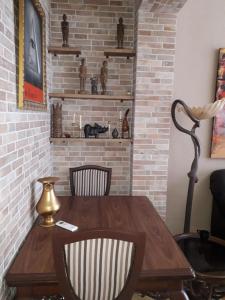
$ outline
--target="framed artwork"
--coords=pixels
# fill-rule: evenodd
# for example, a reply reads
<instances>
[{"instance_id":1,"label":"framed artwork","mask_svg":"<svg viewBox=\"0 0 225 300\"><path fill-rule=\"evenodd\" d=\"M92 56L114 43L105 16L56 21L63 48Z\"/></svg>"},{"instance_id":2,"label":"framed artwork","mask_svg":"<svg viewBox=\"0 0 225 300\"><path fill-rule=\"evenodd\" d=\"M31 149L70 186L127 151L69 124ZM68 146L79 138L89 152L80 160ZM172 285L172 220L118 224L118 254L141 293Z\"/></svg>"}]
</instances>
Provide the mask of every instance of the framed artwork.
<instances>
[{"instance_id":1,"label":"framed artwork","mask_svg":"<svg viewBox=\"0 0 225 300\"><path fill-rule=\"evenodd\" d=\"M41 110L46 110L47 106L46 97L46 46L45 23L45 16L43 8L38 0L19 0L19 55L18 59L19 63L18 86L18 106L20 109Z\"/></svg>"},{"instance_id":2,"label":"framed artwork","mask_svg":"<svg viewBox=\"0 0 225 300\"><path fill-rule=\"evenodd\" d=\"M222 109L214 118L213 126L212 141L211 154L211 158L225 158L225 109ZM225 98L225 48L221 48L220 50L219 48L219 58L217 74L216 91L215 101Z\"/></svg>"}]
</instances>

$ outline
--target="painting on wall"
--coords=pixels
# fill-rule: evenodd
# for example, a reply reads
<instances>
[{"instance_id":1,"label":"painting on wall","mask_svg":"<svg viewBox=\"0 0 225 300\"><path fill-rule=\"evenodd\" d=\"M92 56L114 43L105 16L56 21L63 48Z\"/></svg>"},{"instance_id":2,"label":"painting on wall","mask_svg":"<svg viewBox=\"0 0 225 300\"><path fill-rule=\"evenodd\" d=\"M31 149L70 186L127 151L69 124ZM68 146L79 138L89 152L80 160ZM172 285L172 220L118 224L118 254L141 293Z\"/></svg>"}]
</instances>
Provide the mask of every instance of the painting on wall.
<instances>
[{"instance_id":1,"label":"painting on wall","mask_svg":"<svg viewBox=\"0 0 225 300\"><path fill-rule=\"evenodd\" d=\"M47 107L46 102L46 48L45 25L45 16L43 8L38 0L19 0L19 54L18 95L18 106L20 109L39 110L46 110Z\"/></svg>"},{"instance_id":2,"label":"painting on wall","mask_svg":"<svg viewBox=\"0 0 225 300\"><path fill-rule=\"evenodd\" d=\"M225 108L224 108L215 116L213 124L212 142L211 153L211 158L225 158ZM220 50L219 48L219 58L217 76L216 92L215 101L225 98L225 48L221 48Z\"/></svg>"}]
</instances>

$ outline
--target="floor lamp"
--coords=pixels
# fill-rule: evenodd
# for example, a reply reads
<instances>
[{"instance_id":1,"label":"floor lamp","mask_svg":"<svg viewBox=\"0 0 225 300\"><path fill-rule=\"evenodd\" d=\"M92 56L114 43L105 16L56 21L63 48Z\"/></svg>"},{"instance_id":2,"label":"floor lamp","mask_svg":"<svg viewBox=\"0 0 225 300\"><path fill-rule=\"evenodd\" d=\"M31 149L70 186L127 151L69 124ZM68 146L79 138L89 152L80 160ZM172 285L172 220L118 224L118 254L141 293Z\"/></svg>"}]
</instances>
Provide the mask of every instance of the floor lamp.
<instances>
[{"instance_id":1,"label":"floor lamp","mask_svg":"<svg viewBox=\"0 0 225 300\"><path fill-rule=\"evenodd\" d=\"M225 98L214 102L203 107L195 107L191 108L186 105L184 101L180 100L175 100L172 105L171 110L172 119L176 128L180 131L190 136L194 147L194 158L192 162L190 171L188 174L189 180L187 198L184 225L184 233L176 236L175 239L195 271L196 277L195 281L190 281L186 283L186 290L191 299L195 300L204 299L218 299L225 295L224 289L219 288L225 286L225 264L224 260L225 254L225 241L209 235L207 231L200 231L199 234L190 233L190 226L193 197L195 184L198 180L197 176L198 164L200 153L200 144L198 138L195 133L196 128L200 127L200 120L207 119L214 117L225 105ZM176 119L176 111L182 111L190 118L193 123L191 130L186 129L179 124Z\"/></svg>"},{"instance_id":2,"label":"floor lamp","mask_svg":"<svg viewBox=\"0 0 225 300\"><path fill-rule=\"evenodd\" d=\"M192 162L190 171L188 174L189 180L187 198L185 214L184 229L184 233L190 232L190 225L192 205L193 199L194 187L198 180L197 175L198 166L198 162L200 154L200 144L198 138L195 133L196 128L200 127L200 121L204 119L209 119L213 117L224 107L225 103L225 99L221 99L214 102L214 103L206 105L202 107L195 107L191 108L186 105L184 101L180 100L175 100L172 105L171 110L172 119L175 126L178 130L186 134L190 135L193 143L194 149L194 158ZM184 112L191 120L194 123L191 130L186 129L179 124L176 119L176 110Z\"/></svg>"}]
</instances>

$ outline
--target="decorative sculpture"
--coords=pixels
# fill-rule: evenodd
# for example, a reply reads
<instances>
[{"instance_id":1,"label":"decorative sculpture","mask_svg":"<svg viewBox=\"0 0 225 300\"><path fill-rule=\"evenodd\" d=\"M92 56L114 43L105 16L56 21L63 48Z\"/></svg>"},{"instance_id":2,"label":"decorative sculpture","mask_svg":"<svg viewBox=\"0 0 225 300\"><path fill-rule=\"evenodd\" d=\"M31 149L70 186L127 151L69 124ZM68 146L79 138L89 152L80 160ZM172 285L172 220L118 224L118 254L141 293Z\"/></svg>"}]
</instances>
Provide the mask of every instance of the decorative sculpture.
<instances>
[{"instance_id":1,"label":"decorative sculpture","mask_svg":"<svg viewBox=\"0 0 225 300\"><path fill-rule=\"evenodd\" d=\"M123 48L124 32L124 28L123 19L121 16L119 19L119 24L117 24L117 48L121 49Z\"/></svg>"},{"instance_id":2,"label":"decorative sculpture","mask_svg":"<svg viewBox=\"0 0 225 300\"><path fill-rule=\"evenodd\" d=\"M225 278L224 274L225 270L224 263L224 255L219 255L219 253L225 253L225 245L223 240L210 236L206 230L201 230L196 234L190 233L190 226L192 206L194 190L195 185L198 181L197 173L198 167L198 162L200 155L200 144L198 138L195 133L196 129L200 126L200 120L207 119L214 117L225 105L225 99L214 101L216 102L203 106L205 107L196 107L190 108L183 101L178 99L173 102L171 109L172 120L176 128L180 131L190 136L194 147L194 158L191 165L191 168L188 174L189 180L186 205L184 225L184 234L180 234L175 236L176 241L188 260L194 271L196 276L194 280L187 281L185 284L185 289L187 292L190 299L221 299L225 294L224 289L218 288L224 286ZM192 128L189 130L179 124L176 118L176 109L179 105L179 111L183 111L193 123Z\"/></svg>"},{"instance_id":3,"label":"decorative sculpture","mask_svg":"<svg viewBox=\"0 0 225 300\"><path fill-rule=\"evenodd\" d=\"M100 78L100 79L102 90L101 94L104 95L106 94L106 87L108 79L108 74L107 61L103 61L103 66L101 67Z\"/></svg>"},{"instance_id":4,"label":"decorative sculpture","mask_svg":"<svg viewBox=\"0 0 225 300\"><path fill-rule=\"evenodd\" d=\"M69 27L69 21L68 23L66 14L63 14L63 21L61 22L61 26L63 41L62 47L69 47L68 43Z\"/></svg>"},{"instance_id":5,"label":"decorative sculpture","mask_svg":"<svg viewBox=\"0 0 225 300\"><path fill-rule=\"evenodd\" d=\"M64 132L64 133L65 138L71 138L71 134L70 134L66 132Z\"/></svg>"},{"instance_id":6,"label":"decorative sculpture","mask_svg":"<svg viewBox=\"0 0 225 300\"><path fill-rule=\"evenodd\" d=\"M96 123L95 122L94 126L89 125L91 124L87 124L84 126L84 130L85 138L89 138L91 136L95 136L96 139L100 133L104 133L108 131L108 127L103 127Z\"/></svg>"},{"instance_id":7,"label":"decorative sculpture","mask_svg":"<svg viewBox=\"0 0 225 300\"><path fill-rule=\"evenodd\" d=\"M225 98L218 100L213 103L208 104L203 107L195 107L191 108L186 105L183 101L178 99L173 102L171 109L171 114L173 122L176 128L180 131L190 136L193 143L194 149L194 158L191 165L191 168L188 174L189 180L186 205L185 217L184 226L184 233L190 232L190 226L192 205L195 183L199 182L198 181L197 174L198 166L198 162L200 154L200 144L198 138L195 133L195 131L200 125L200 120L208 119L213 117L224 107L225 103ZM190 119L194 123L191 130L184 128L180 125L176 119L176 107L179 106L179 110L184 112Z\"/></svg>"},{"instance_id":8,"label":"decorative sculpture","mask_svg":"<svg viewBox=\"0 0 225 300\"><path fill-rule=\"evenodd\" d=\"M95 77L90 78L91 82L91 93L94 94L98 94L97 86L98 84L98 80L97 76L93 76Z\"/></svg>"},{"instance_id":9,"label":"decorative sculpture","mask_svg":"<svg viewBox=\"0 0 225 300\"><path fill-rule=\"evenodd\" d=\"M62 104L57 103L55 106L53 103L52 108L52 137L57 138L61 138L63 133L62 132Z\"/></svg>"},{"instance_id":10,"label":"decorative sculpture","mask_svg":"<svg viewBox=\"0 0 225 300\"><path fill-rule=\"evenodd\" d=\"M125 113L124 118L122 122L122 138L130 138L129 137L129 126L127 116L129 112L129 109L127 109ZM125 133L127 133L127 136L125 137Z\"/></svg>"},{"instance_id":11,"label":"decorative sculpture","mask_svg":"<svg viewBox=\"0 0 225 300\"><path fill-rule=\"evenodd\" d=\"M87 67L85 65L85 60L83 57L81 60L81 64L79 68L80 85L80 91L77 93L82 94L86 94L87 92L85 91L85 87L87 75Z\"/></svg>"},{"instance_id":12,"label":"decorative sculpture","mask_svg":"<svg viewBox=\"0 0 225 300\"><path fill-rule=\"evenodd\" d=\"M114 128L112 132L112 136L114 139L118 138L119 133L118 132L117 128Z\"/></svg>"}]
</instances>

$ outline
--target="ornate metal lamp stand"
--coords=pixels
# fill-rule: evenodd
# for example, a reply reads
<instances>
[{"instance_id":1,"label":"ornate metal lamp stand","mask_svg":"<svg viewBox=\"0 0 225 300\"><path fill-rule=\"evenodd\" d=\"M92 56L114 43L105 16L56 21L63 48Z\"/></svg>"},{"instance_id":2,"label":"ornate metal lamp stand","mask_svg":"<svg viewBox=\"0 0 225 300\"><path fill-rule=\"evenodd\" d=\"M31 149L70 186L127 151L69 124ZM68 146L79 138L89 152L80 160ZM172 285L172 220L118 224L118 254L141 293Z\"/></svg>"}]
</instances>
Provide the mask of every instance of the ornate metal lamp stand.
<instances>
[{"instance_id":1,"label":"ornate metal lamp stand","mask_svg":"<svg viewBox=\"0 0 225 300\"><path fill-rule=\"evenodd\" d=\"M190 224L192 205L194 189L194 185L198 182L197 173L198 165L198 161L200 154L200 144L198 138L195 134L195 132L196 128L200 127L200 121L193 116L190 110L186 104L181 100L175 100L172 105L171 110L172 119L174 123L174 124L178 130L186 134L190 135L194 146L194 158L192 162L191 168L189 174L188 172L189 181L187 197L185 216L184 227L184 233L186 233L190 231ZM194 124L191 130L188 130L184 128L179 124L178 123L176 119L176 109L179 104L182 106L184 111L187 115L194 123Z\"/></svg>"},{"instance_id":2,"label":"ornate metal lamp stand","mask_svg":"<svg viewBox=\"0 0 225 300\"><path fill-rule=\"evenodd\" d=\"M187 197L184 226L184 234L177 235L175 238L178 244L184 253L187 256L190 263L196 272L196 279L191 281L186 282L186 289L192 300L215 299L219 299L218 297L225 295L224 289L222 290L218 287L225 286L225 270L218 269L218 262L222 262L220 257L215 252L219 250L225 253L225 242L209 235L208 231L202 230L198 232L201 234L190 234L190 225L194 188L198 180L197 176L198 164L200 153L200 144L195 132L196 128L200 127L200 120L212 118L220 110L224 107L225 100L223 99L207 105L202 108L190 108L181 100L175 100L172 105L171 110L172 119L176 128L180 131L190 136L192 140L194 148L194 158L192 162L190 171L188 174L189 180ZM180 106L180 110L184 112L191 120L194 123L190 131L184 128L176 121L176 112L177 106ZM200 261L198 261L197 257L200 257ZM204 271L208 269L211 271Z\"/></svg>"}]
</instances>

